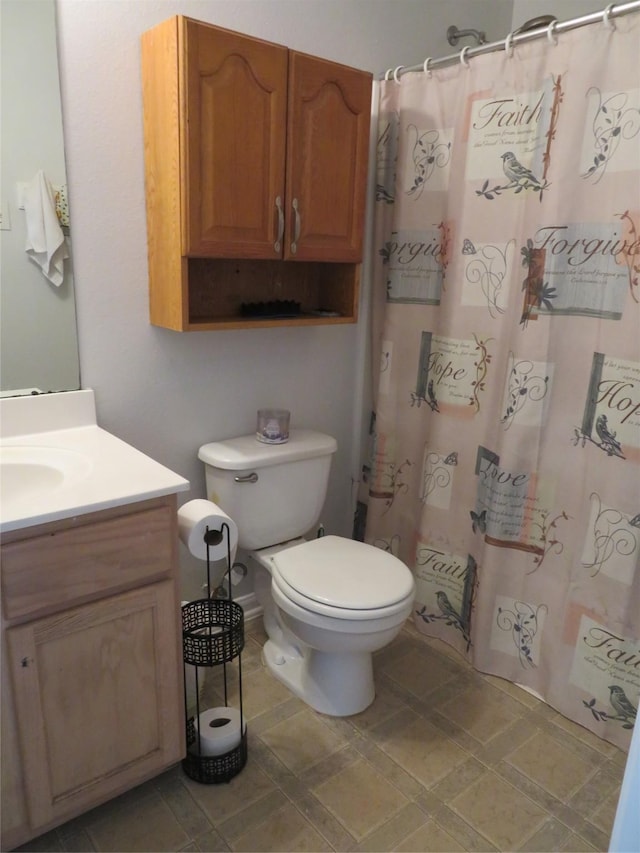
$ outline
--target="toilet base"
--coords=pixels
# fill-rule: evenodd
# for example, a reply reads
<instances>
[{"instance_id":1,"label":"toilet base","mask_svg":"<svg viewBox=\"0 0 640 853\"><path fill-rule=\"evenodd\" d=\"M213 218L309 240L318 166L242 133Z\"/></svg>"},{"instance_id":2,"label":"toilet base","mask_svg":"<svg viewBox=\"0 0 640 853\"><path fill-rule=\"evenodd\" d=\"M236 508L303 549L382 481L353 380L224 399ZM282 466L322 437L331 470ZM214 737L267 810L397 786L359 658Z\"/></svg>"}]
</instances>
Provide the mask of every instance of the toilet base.
<instances>
[{"instance_id":1,"label":"toilet base","mask_svg":"<svg viewBox=\"0 0 640 853\"><path fill-rule=\"evenodd\" d=\"M269 639L263 647L262 658L269 671L293 693L317 711L332 716L350 716L364 711L375 699L372 657L371 652L337 653L320 651L308 648L298 655L280 647Z\"/></svg>"}]
</instances>

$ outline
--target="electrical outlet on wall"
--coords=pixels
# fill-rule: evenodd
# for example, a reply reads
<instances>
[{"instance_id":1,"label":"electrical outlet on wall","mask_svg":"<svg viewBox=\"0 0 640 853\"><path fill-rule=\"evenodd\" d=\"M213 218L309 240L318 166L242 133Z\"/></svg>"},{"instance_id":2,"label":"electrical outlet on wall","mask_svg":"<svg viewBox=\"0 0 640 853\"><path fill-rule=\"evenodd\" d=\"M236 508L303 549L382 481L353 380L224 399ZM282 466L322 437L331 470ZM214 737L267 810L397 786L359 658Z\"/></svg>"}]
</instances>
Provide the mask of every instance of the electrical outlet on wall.
<instances>
[{"instance_id":1,"label":"electrical outlet on wall","mask_svg":"<svg viewBox=\"0 0 640 853\"><path fill-rule=\"evenodd\" d=\"M11 230L11 224L9 204L7 200L0 200L0 230Z\"/></svg>"}]
</instances>

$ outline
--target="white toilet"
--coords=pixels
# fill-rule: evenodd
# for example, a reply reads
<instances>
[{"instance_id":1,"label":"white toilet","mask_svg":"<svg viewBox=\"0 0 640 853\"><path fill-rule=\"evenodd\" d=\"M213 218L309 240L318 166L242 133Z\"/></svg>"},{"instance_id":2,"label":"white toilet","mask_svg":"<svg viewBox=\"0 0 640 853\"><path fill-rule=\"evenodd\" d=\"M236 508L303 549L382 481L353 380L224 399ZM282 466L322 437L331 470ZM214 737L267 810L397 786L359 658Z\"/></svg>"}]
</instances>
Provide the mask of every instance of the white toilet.
<instances>
[{"instance_id":1,"label":"white toilet","mask_svg":"<svg viewBox=\"0 0 640 853\"><path fill-rule=\"evenodd\" d=\"M262 444L252 435L202 445L197 456L205 463L207 497L222 507L238 525L240 547L247 549L256 561L255 592L264 612L265 629L269 638L263 649L263 659L273 675L313 708L328 715L345 716L363 711L374 700L372 653L388 644L399 632L412 609L416 585L411 572L401 561L381 549L342 537L328 536L307 540L300 538L317 524L325 499L332 454L337 450L337 441L328 435L308 430L291 430L289 442L277 445Z\"/></svg>"}]
</instances>

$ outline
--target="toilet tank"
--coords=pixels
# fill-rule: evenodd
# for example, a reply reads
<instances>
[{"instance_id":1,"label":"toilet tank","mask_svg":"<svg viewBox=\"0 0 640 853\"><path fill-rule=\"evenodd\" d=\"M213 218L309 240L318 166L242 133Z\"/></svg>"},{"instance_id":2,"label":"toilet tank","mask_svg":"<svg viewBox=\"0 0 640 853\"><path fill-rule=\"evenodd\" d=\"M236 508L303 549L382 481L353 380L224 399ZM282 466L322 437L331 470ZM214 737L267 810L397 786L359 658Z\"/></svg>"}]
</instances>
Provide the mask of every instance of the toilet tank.
<instances>
[{"instance_id":1,"label":"toilet tank","mask_svg":"<svg viewBox=\"0 0 640 853\"><path fill-rule=\"evenodd\" d=\"M238 527L240 547L252 550L274 545L306 534L318 521L325 500L332 455L337 449L337 441L329 435L309 430L293 429L287 443L274 445L261 443L254 434L206 444L199 449L198 456L205 464L207 498L220 506L234 521Z\"/></svg>"}]
</instances>

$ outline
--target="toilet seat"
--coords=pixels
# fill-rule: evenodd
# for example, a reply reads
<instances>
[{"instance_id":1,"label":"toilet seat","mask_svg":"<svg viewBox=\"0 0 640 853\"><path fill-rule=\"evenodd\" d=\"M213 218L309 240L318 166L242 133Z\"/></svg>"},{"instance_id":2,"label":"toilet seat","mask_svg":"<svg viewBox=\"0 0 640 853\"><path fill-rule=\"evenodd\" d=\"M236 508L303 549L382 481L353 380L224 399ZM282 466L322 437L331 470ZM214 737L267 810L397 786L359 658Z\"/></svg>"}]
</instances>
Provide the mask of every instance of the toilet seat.
<instances>
[{"instance_id":1,"label":"toilet seat","mask_svg":"<svg viewBox=\"0 0 640 853\"><path fill-rule=\"evenodd\" d=\"M413 598L415 586L412 573L402 562L387 552L357 541L335 536L327 536L290 547L272 554L269 559L273 583L284 596L309 611L339 619L364 620L390 616L405 609L408 600Z\"/></svg>"}]
</instances>

